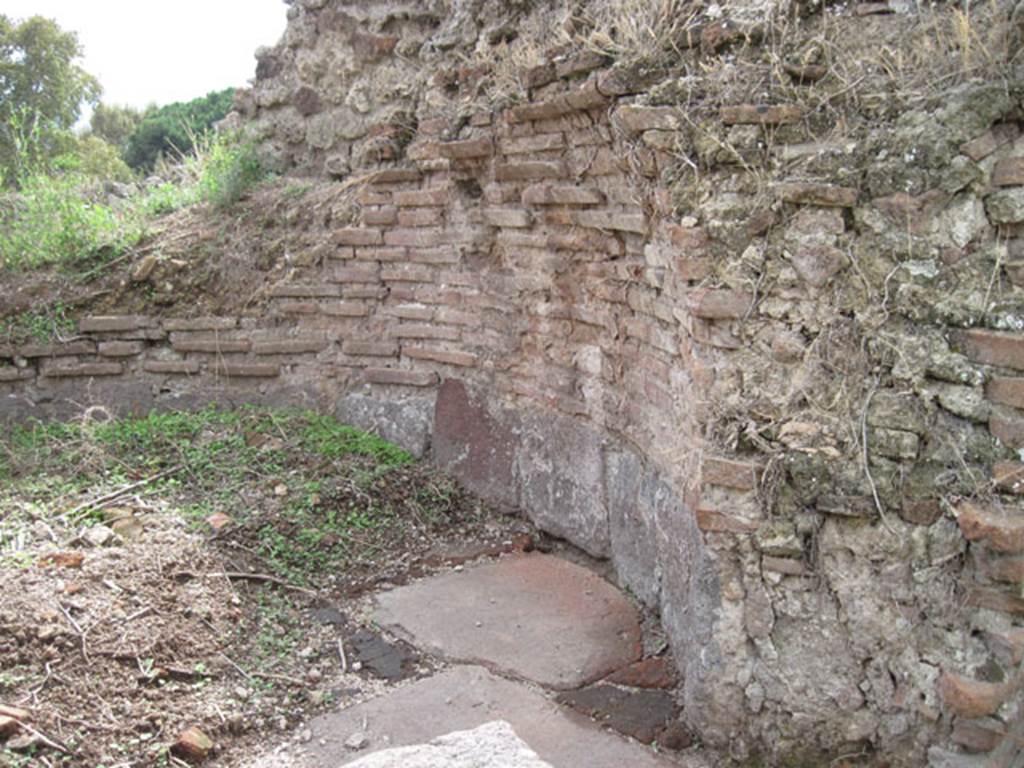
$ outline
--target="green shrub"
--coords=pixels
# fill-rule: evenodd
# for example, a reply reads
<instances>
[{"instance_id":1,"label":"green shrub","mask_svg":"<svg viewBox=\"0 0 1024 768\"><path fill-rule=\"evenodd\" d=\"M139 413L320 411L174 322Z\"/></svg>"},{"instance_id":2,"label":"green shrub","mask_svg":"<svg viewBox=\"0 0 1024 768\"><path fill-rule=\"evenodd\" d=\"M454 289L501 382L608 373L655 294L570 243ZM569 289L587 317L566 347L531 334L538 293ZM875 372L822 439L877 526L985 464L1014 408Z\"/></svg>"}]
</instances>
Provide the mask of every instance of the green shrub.
<instances>
[{"instance_id":1,"label":"green shrub","mask_svg":"<svg viewBox=\"0 0 1024 768\"><path fill-rule=\"evenodd\" d=\"M239 135L223 133L203 140L196 148L196 161L202 167L199 184L202 199L217 209L223 209L238 201L246 191L267 176L253 143Z\"/></svg>"},{"instance_id":2,"label":"green shrub","mask_svg":"<svg viewBox=\"0 0 1024 768\"><path fill-rule=\"evenodd\" d=\"M20 190L0 224L0 267L7 269L37 267L48 264L72 265L92 258L105 249L115 256L139 239L143 233L135 218L94 200L89 191L89 180L80 174L72 172L53 175L34 173L23 178Z\"/></svg>"}]
</instances>

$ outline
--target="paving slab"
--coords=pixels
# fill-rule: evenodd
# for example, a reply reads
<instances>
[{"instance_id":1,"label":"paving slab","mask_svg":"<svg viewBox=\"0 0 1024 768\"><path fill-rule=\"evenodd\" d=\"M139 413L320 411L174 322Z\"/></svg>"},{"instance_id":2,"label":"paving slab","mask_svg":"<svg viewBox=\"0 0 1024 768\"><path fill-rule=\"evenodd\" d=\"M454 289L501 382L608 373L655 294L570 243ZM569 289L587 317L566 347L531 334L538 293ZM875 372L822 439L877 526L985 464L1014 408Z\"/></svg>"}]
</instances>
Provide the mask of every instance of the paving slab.
<instances>
[{"instance_id":1,"label":"paving slab","mask_svg":"<svg viewBox=\"0 0 1024 768\"><path fill-rule=\"evenodd\" d=\"M503 721L496 721L472 730L456 732L436 739L425 745L392 748L372 754L351 764L351 768L552 768L549 764L541 761L537 756L515 733L511 726Z\"/></svg>"},{"instance_id":2,"label":"paving slab","mask_svg":"<svg viewBox=\"0 0 1024 768\"><path fill-rule=\"evenodd\" d=\"M315 719L310 726L312 736L301 764L305 768L337 768L364 758L369 753L406 746L427 744L443 735L470 730L495 721L509 722L516 735L543 761L556 768L707 768L711 764L697 753L686 753L670 758L654 753L651 749L604 730L590 720L563 707L527 685L503 679L478 666L455 666L435 675L395 689L379 697ZM344 745L356 734L365 735L366 747L357 752Z\"/></svg>"},{"instance_id":3,"label":"paving slab","mask_svg":"<svg viewBox=\"0 0 1024 768\"><path fill-rule=\"evenodd\" d=\"M374 619L382 626L409 640L414 646L454 661L480 664L497 671L557 689L575 689L636 661L641 655L641 630L636 610L620 591L587 569L556 557L543 554L521 554L437 576L379 595Z\"/></svg>"}]
</instances>

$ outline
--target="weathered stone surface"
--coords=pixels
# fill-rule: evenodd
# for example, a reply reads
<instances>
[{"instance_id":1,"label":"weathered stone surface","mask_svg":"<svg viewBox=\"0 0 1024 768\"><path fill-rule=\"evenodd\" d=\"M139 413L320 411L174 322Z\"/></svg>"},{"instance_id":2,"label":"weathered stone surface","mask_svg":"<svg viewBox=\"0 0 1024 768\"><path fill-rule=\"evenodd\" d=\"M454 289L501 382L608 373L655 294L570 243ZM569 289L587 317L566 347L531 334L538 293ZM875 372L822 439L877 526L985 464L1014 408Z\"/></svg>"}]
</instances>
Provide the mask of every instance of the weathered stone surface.
<instances>
[{"instance_id":1,"label":"weathered stone surface","mask_svg":"<svg viewBox=\"0 0 1024 768\"><path fill-rule=\"evenodd\" d=\"M435 398L429 395L400 398L384 398L352 391L339 399L335 407L335 413L339 420L378 435L384 439L399 446L416 457L423 457L428 450L434 423Z\"/></svg>"},{"instance_id":2,"label":"weathered stone surface","mask_svg":"<svg viewBox=\"0 0 1024 768\"><path fill-rule=\"evenodd\" d=\"M498 561L439 576L380 595L374 617L379 624L410 637L413 644L455 660L481 663L556 688L573 688L599 678L639 658L639 627L635 610L619 592L588 570L549 555L512 555Z\"/></svg>"},{"instance_id":3,"label":"weathered stone surface","mask_svg":"<svg viewBox=\"0 0 1024 768\"><path fill-rule=\"evenodd\" d=\"M351 763L351 768L480 768L487 765L496 768L551 768L550 764L544 762L517 736L510 725L502 721L496 721L468 731L457 732L437 738L425 745L404 747L384 750Z\"/></svg>"},{"instance_id":4,"label":"weathered stone surface","mask_svg":"<svg viewBox=\"0 0 1024 768\"><path fill-rule=\"evenodd\" d=\"M393 691L382 697L315 719L311 725L313 739L308 746L309 757L302 764L307 768L350 764L364 756L349 753L341 742L349 734L366 729L370 749L388 748L427 743L440 736L459 730L468 730L495 720L507 721L516 733L540 758L555 768L624 768L680 768L680 764L604 730L530 689L493 675L478 667L457 666L434 676ZM697 754L683 759L682 768L707 768L708 764Z\"/></svg>"}]
</instances>

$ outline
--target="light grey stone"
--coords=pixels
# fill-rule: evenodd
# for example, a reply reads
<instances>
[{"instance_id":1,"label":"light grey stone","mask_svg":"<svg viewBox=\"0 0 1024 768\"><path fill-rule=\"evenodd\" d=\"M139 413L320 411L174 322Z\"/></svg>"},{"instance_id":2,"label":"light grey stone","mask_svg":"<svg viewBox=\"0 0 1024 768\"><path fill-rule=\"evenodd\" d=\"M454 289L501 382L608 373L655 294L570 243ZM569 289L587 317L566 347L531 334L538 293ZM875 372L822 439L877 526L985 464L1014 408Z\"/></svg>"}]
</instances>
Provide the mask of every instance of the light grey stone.
<instances>
[{"instance_id":1,"label":"light grey stone","mask_svg":"<svg viewBox=\"0 0 1024 768\"><path fill-rule=\"evenodd\" d=\"M340 421L377 435L407 451L418 458L423 457L427 452L433 430L434 396L418 396L389 400L358 393L349 393L338 399L335 408L335 415Z\"/></svg>"},{"instance_id":2,"label":"light grey stone","mask_svg":"<svg viewBox=\"0 0 1024 768\"><path fill-rule=\"evenodd\" d=\"M543 761L516 735L510 724L503 721L495 721L471 730L452 733L438 738L425 745L402 747L381 751L363 758L352 764L352 768L551 768L550 764Z\"/></svg>"}]
</instances>

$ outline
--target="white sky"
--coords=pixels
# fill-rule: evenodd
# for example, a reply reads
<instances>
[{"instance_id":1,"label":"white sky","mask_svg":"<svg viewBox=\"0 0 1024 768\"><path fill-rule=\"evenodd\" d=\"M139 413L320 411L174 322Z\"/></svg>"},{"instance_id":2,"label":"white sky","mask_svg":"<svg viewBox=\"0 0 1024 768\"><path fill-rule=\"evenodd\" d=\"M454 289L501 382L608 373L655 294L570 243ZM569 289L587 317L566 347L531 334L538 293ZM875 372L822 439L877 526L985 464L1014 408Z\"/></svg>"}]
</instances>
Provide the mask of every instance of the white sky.
<instances>
[{"instance_id":1,"label":"white sky","mask_svg":"<svg viewBox=\"0 0 1024 768\"><path fill-rule=\"evenodd\" d=\"M244 86L255 73L254 51L261 45L274 45L285 30L287 6L280 0L85 0L0 0L0 13L16 20L38 14L55 20L62 29L76 31L84 50L83 68L98 78L103 87L103 102L141 107L193 99L230 86Z\"/></svg>"}]
</instances>

